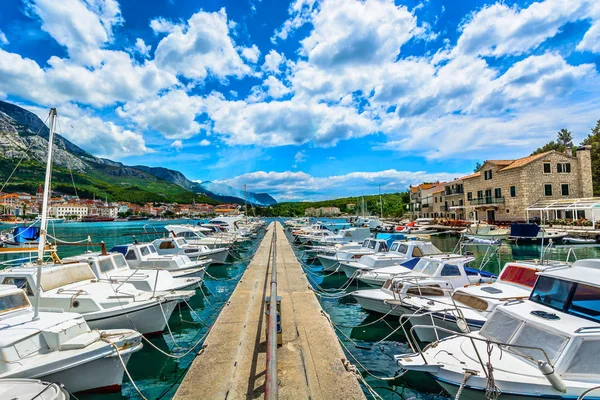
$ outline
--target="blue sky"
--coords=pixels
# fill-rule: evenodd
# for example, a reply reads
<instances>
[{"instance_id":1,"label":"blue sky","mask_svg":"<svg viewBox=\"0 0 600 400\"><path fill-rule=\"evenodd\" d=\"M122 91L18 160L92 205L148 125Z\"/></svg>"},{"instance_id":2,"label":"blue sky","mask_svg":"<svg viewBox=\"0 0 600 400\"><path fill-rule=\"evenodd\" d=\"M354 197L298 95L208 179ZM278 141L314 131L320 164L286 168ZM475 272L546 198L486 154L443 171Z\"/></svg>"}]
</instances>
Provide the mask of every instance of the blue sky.
<instances>
[{"instance_id":1,"label":"blue sky","mask_svg":"<svg viewBox=\"0 0 600 400\"><path fill-rule=\"evenodd\" d=\"M397 191L424 180L446 180L471 172L477 160L521 157L555 137L557 130L568 128L579 143L600 118L600 2L595 0L491 1L294 0L290 2L271 0L208 1L189 0L4 0L0 20L0 98L19 104L45 117L48 107L57 106L62 123L60 133L91 153L124 162L174 168L194 180L210 180L270 193L279 200L316 199L375 192L380 184L383 191Z\"/></svg>"}]
</instances>

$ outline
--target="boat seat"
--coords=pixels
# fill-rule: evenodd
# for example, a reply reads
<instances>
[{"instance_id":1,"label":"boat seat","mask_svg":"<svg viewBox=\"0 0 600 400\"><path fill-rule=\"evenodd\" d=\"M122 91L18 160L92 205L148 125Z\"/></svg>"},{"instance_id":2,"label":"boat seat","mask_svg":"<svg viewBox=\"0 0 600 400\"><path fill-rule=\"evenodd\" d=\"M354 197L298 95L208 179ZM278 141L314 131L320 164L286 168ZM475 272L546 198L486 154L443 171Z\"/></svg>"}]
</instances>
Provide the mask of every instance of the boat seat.
<instances>
[{"instance_id":1,"label":"boat seat","mask_svg":"<svg viewBox=\"0 0 600 400\"><path fill-rule=\"evenodd\" d=\"M90 266L86 263L76 263L47 268L43 268L42 275L41 284L43 291L48 291L67 285L79 282L91 280L96 278Z\"/></svg>"}]
</instances>

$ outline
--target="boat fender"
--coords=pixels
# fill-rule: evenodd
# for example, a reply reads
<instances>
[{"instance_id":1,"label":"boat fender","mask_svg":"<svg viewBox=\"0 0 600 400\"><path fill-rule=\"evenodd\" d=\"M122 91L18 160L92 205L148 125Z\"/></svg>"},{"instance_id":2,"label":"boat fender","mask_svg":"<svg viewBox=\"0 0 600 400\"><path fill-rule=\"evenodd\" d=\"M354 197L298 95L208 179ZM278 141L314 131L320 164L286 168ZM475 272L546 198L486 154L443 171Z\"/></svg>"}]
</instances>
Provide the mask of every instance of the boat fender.
<instances>
[{"instance_id":1,"label":"boat fender","mask_svg":"<svg viewBox=\"0 0 600 400\"><path fill-rule=\"evenodd\" d=\"M466 321L463 317L457 317L456 320L457 325L459 329L462 333L470 333L470 330Z\"/></svg>"},{"instance_id":2,"label":"boat fender","mask_svg":"<svg viewBox=\"0 0 600 400\"><path fill-rule=\"evenodd\" d=\"M545 361L538 360L538 367L542 373L553 387L553 388L562 393L566 393L567 388L564 382L555 371L553 367Z\"/></svg>"}]
</instances>

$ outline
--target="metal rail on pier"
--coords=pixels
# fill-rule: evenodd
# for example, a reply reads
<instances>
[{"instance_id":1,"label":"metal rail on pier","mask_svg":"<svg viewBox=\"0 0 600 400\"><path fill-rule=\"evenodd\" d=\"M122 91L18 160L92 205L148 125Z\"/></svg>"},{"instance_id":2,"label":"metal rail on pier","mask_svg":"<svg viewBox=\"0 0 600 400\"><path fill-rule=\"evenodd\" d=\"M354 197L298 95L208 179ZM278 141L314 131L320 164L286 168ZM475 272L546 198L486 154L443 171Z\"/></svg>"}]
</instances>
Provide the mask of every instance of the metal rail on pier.
<instances>
[{"instance_id":1,"label":"metal rail on pier","mask_svg":"<svg viewBox=\"0 0 600 400\"><path fill-rule=\"evenodd\" d=\"M273 234L271 246L271 253L268 261L271 267L271 274L269 308L268 328L267 339L267 363L265 389L265 400L278 400L278 384L277 347L277 321L278 317L277 304L277 251L276 247L277 241L277 230L275 226L273 230Z\"/></svg>"}]
</instances>

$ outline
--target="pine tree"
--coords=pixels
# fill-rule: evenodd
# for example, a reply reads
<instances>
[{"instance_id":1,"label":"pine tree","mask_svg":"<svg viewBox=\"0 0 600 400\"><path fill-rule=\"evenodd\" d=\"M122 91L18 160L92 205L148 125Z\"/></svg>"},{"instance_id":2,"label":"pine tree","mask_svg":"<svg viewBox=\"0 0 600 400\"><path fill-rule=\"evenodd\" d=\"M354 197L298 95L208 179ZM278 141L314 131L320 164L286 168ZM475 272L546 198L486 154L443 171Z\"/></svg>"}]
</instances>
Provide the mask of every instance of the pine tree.
<instances>
[{"instance_id":1,"label":"pine tree","mask_svg":"<svg viewBox=\"0 0 600 400\"><path fill-rule=\"evenodd\" d=\"M572 133L566 129L564 128L558 132L557 141L557 142L559 146L563 146L565 148L569 147L573 147L573 142Z\"/></svg>"},{"instance_id":2,"label":"pine tree","mask_svg":"<svg viewBox=\"0 0 600 400\"><path fill-rule=\"evenodd\" d=\"M481 168L484 165L480 162L477 162L474 169L474 172L478 172Z\"/></svg>"}]
</instances>

